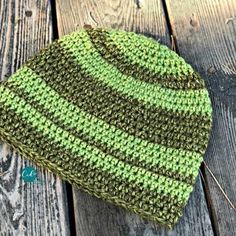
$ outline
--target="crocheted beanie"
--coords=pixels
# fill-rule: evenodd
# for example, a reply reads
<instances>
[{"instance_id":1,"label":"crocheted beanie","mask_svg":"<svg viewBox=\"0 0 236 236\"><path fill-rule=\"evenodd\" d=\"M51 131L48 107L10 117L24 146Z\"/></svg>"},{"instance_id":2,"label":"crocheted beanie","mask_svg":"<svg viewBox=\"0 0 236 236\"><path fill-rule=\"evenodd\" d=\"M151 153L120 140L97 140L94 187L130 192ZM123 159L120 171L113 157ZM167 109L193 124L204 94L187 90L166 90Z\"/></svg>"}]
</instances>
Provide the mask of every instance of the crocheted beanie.
<instances>
[{"instance_id":1,"label":"crocheted beanie","mask_svg":"<svg viewBox=\"0 0 236 236\"><path fill-rule=\"evenodd\" d=\"M87 27L70 34L52 43L29 60L7 80L0 84L0 137L25 157L55 173L72 184L97 197L125 208L150 220L171 228L179 219L191 193L207 146L212 120L212 110L210 101L204 82L191 66L174 52L152 39L135 33L119 30L98 28L94 29Z\"/></svg>"}]
</instances>

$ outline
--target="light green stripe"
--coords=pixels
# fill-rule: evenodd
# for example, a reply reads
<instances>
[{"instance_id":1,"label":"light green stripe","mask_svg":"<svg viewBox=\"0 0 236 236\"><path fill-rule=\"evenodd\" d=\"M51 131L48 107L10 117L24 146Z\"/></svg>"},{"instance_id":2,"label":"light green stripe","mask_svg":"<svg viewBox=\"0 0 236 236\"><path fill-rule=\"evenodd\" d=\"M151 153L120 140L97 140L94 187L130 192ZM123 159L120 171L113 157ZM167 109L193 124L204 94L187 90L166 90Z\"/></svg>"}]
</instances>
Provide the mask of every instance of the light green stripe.
<instances>
[{"instance_id":1,"label":"light green stripe","mask_svg":"<svg viewBox=\"0 0 236 236\"><path fill-rule=\"evenodd\" d=\"M158 175L146 170L125 163L109 155L106 155L97 148L93 148L84 142L70 134L69 132L65 131L43 116L36 110L22 99L8 89L1 86L0 89L0 101L3 105L8 107L21 117L39 132L41 132L45 137L50 139L62 147L68 150L73 154L80 156L89 163L94 166L115 175L127 181L142 185L147 188L160 194L168 195L179 200L179 201L186 202L193 188L186 184L164 176Z\"/></svg>"},{"instance_id":2,"label":"light green stripe","mask_svg":"<svg viewBox=\"0 0 236 236\"><path fill-rule=\"evenodd\" d=\"M161 44L153 39L140 34L137 34L133 32L128 32L120 30L109 29L108 34L106 34L107 39L112 41L119 48L119 52L123 55L128 58L131 63L134 62L139 64L150 71L156 74L173 76L173 74L190 76L194 74L194 71L192 67L184 61L184 59L177 54L166 46ZM163 65L166 65L164 69Z\"/></svg>"},{"instance_id":3,"label":"light green stripe","mask_svg":"<svg viewBox=\"0 0 236 236\"><path fill-rule=\"evenodd\" d=\"M10 83L17 86L25 91L30 98L37 102L46 109L54 113L52 114L69 127L75 129L79 132L82 132L98 142L103 143L110 148L120 150L126 155L142 162L164 168L168 171L177 172L183 176L188 177L197 175L199 170L199 166L203 158L200 154L193 152L170 148L150 143L132 136L113 126L106 123L102 120L85 112L64 99L54 90L47 85L45 81L41 78L29 68L23 67L14 74L9 80Z\"/></svg>"},{"instance_id":4,"label":"light green stripe","mask_svg":"<svg viewBox=\"0 0 236 236\"><path fill-rule=\"evenodd\" d=\"M114 66L106 62L95 49L88 36L85 30L78 31L80 32L75 32L60 39L59 42L66 50L70 51L75 58L78 64L92 77L100 81L101 81L122 93L149 104L175 111L182 111L196 114L211 115L211 108L207 90L206 89L198 90L188 90L184 91L182 90L178 91L161 87L156 84L150 84L145 82L123 74Z\"/></svg>"}]
</instances>

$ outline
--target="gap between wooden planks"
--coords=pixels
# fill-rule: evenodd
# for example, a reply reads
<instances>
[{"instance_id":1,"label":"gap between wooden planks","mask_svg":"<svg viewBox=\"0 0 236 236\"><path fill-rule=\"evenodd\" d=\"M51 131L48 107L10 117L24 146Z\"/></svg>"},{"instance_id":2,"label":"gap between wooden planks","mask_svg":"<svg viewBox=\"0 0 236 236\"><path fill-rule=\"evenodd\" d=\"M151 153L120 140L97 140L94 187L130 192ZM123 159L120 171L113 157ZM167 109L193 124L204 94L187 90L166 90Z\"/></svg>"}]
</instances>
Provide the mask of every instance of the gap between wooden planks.
<instances>
[{"instance_id":1,"label":"gap between wooden planks","mask_svg":"<svg viewBox=\"0 0 236 236\"><path fill-rule=\"evenodd\" d=\"M210 94L213 106L213 128L208 149L205 157L205 161L212 171L228 196L235 205L236 201L236 75L235 71L236 65L236 20L236 5L234 0L192 0L188 1L176 0L166 0L171 25L175 36L177 40L177 46L180 53L199 72L205 80ZM206 187L209 205L211 206L215 230L217 235L236 235L236 213L230 206L221 193L218 187L208 171L204 171L205 173L207 186Z\"/></svg>"}]
</instances>

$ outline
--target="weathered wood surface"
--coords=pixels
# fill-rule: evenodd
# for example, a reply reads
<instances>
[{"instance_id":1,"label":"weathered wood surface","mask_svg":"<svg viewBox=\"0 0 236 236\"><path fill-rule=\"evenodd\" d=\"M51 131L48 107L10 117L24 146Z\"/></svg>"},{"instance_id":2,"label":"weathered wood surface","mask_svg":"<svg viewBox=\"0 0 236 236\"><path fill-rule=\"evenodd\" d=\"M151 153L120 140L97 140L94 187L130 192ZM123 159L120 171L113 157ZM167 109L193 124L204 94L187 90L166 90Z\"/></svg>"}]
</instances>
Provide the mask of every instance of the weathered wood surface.
<instances>
[{"instance_id":1,"label":"weathered wood surface","mask_svg":"<svg viewBox=\"0 0 236 236\"><path fill-rule=\"evenodd\" d=\"M205 235L209 236L213 235L213 232L205 200L201 183L199 178L185 210L183 216L173 230L166 230L151 222L142 219L137 215L128 212L124 209L112 205L107 203L82 191L74 189L74 203L75 207L76 231L78 236L92 236L99 235L108 236L112 235L117 236L124 236L128 235L132 236L136 235L149 236L159 236L163 235L174 236Z\"/></svg>"},{"instance_id":2,"label":"weathered wood surface","mask_svg":"<svg viewBox=\"0 0 236 236\"><path fill-rule=\"evenodd\" d=\"M236 5L235 0L193 0L189 1L177 0L167 0L167 6L171 21L172 28L177 39L177 44L180 54L186 58L201 74L205 80L209 89L213 106L214 114L213 128L209 146L206 156L206 161L209 166L223 187L230 199L236 204ZM236 214L226 201L206 169L207 186L209 202L212 208L214 223L217 235L223 235L232 236L236 235Z\"/></svg>"},{"instance_id":3,"label":"weathered wood surface","mask_svg":"<svg viewBox=\"0 0 236 236\"><path fill-rule=\"evenodd\" d=\"M173 231L169 231L162 228L155 224L147 222L136 215L129 213L125 210L104 202L81 191L74 188L73 191L75 210L76 230L78 236L97 235L150 235L213 235L211 223L200 178L199 179L186 209L183 217L176 226ZM85 0L78 1L76 0L57 0L56 3L58 26L59 36L66 34L81 28L85 23L94 26L102 26L123 29L145 34L154 38L167 45L170 45L170 36L167 27L164 12L160 0L138 1L115 0L117 1L103 0L99 1Z\"/></svg>"},{"instance_id":4,"label":"weathered wood surface","mask_svg":"<svg viewBox=\"0 0 236 236\"><path fill-rule=\"evenodd\" d=\"M59 178L52 174L35 166L33 163L22 158L7 145L0 142L0 170L1 174L0 179L0 235L17 235L69 235L65 186ZM52 27L50 6L48 0L38 0L34 1L24 0L16 0L12 1L6 0L0 0L0 80L5 80L24 62L32 55L51 41L52 37ZM20 177L20 171L26 166L32 166L38 170L39 179L44 183L27 183L22 181Z\"/></svg>"}]
</instances>

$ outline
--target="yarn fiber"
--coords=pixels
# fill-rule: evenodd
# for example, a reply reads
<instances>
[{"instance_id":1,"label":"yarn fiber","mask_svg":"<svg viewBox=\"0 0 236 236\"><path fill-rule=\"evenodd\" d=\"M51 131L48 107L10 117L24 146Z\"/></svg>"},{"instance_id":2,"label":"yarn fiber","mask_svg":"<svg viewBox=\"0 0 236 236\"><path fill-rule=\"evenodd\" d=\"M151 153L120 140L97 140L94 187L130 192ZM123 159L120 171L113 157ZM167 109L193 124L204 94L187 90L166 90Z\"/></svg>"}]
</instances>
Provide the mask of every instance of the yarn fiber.
<instances>
[{"instance_id":1,"label":"yarn fiber","mask_svg":"<svg viewBox=\"0 0 236 236\"><path fill-rule=\"evenodd\" d=\"M170 228L174 226L180 217L191 193L207 146L212 119L211 103L203 79L180 56L155 40L139 34L120 30L86 27L55 41L30 59L8 79L0 84L0 137L25 157L55 173L72 184L97 197L125 208L155 222Z\"/></svg>"}]
</instances>

